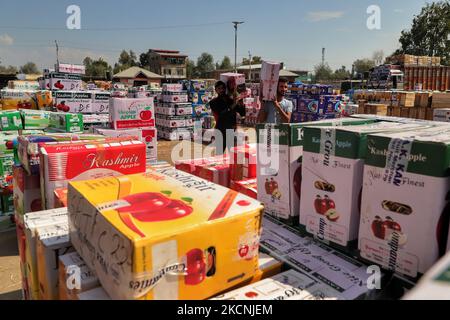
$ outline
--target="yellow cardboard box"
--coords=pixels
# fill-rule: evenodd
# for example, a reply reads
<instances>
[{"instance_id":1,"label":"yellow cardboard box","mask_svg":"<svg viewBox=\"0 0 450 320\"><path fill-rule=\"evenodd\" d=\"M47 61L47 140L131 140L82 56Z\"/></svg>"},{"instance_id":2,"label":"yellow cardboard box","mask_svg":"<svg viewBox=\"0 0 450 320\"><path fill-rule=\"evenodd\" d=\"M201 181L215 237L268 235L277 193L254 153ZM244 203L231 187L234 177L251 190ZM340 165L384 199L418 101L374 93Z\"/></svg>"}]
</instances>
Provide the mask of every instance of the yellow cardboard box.
<instances>
[{"instance_id":1,"label":"yellow cardboard box","mask_svg":"<svg viewBox=\"0 0 450 320\"><path fill-rule=\"evenodd\" d=\"M114 299L204 299L253 277L258 269L258 250L263 206L252 198L186 173L169 169L165 174L152 171L140 174L69 183L68 203L70 234L72 243L87 265L95 271L105 291Z\"/></svg>"}]
</instances>

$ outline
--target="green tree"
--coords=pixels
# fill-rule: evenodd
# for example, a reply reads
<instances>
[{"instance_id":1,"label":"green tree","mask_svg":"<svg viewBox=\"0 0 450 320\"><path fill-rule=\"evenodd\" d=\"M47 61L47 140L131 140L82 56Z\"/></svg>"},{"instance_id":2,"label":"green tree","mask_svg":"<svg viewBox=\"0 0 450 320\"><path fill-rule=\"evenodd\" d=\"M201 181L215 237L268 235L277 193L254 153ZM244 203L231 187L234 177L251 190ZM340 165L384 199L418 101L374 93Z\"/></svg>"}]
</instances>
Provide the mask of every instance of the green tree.
<instances>
[{"instance_id":1,"label":"green tree","mask_svg":"<svg viewBox=\"0 0 450 320\"><path fill-rule=\"evenodd\" d=\"M106 75L108 71L112 71L112 67L105 61L101 58L97 60L93 60L89 57L86 57L83 61L84 66L85 64L86 70L86 76L97 77L102 77L106 78Z\"/></svg>"},{"instance_id":2,"label":"green tree","mask_svg":"<svg viewBox=\"0 0 450 320\"><path fill-rule=\"evenodd\" d=\"M222 61L220 65L218 64L216 64L216 69L225 70L232 69L233 67L231 63L231 61L229 57L227 56L225 56Z\"/></svg>"},{"instance_id":3,"label":"green tree","mask_svg":"<svg viewBox=\"0 0 450 320\"><path fill-rule=\"evenodd\" d=\"M350 71L347 70L345 66L341 66L341 68L336 70L333 75L333 78L337 80L344 80L349 79L351 75Z\"/></svg>"},{"instance_id":4,"label":"green tree","mask_svg":"<svg viewBox=\"0 0 450 320\"><path fill-rule=\"evenodd\" d=\"M8 67L0 65L0 73L9 74L14 74L18 73L18 69L16 67L9 65Z\"/></svg>"},{"instance_id":5,"label":"green tree","mask_svg":"<svg viewBox=\"0 0 450 320\"><path fill-rule=\"evenodd\" d=\"M421 56L438 56L442 58L441 64L450 65L450 44L448 38L450 34L450 1L445 0L426 4L418 15L414 17L410 30L403 30L399 39L401 47L394 54L409 54Z\"/></svg>"},{"instance_id":6,"label":"green tree","mask_svg":"<svg viewBox=\"0 0 450 320\"><path fill-rule=\"evenodd\" d=\"M251 62L252 63L249 63L249 59L247 58L243 58L242 63L242 65L248 65L253 64L251 65L257 64L261 64L262 62L262 58L259 56L253 56Z\"/></svg>"},{"instance_id":7,"label":"green tree","mask_svg":"<svg viewBox=\"0 0 450 320\"><path fill-rule=\"evenodd\" d=\"M207 77L209 72L215 70L214 58L211 54L203 52L201 55L197 60L197 64L195 69L200 77L205 78Z\"/></svg>"},{"instance_id":8,"label":"green tree","mask_svg":"<svg viewBox=\"0 0 450 320\"><path fill-rule=\"evenodd\" d=\"M39 72L38 68L36 64L32 62L27 62L27 63L20 67L19 71L20 73L29 74L38 74Z\"/></svg>"},{"instance_id":9,"label":"green tree","mask_svg":"<svg viewBox=\"0 0 450 320\"><path fill-rule=\"evenodd\" d=\"M135 53L131 50L128 53L126 50L122 50L122 51L119 56L118 62L114 64L114 73L117 73L129 68L137 65L138 64L136 60L137 58Z\"/></svg>"},{"instance_id":10,"label":"green tree","mask_svg":"<svg viewBox=\"0 0 450 320\"><path fill-rule=\"evenodd\" d=\"M141 53L139 57L139 63L140 67L147 69L149 69L150 63L149 55L149 51L143 53Z\"/></svg>"},{"instance_id":11,"label":"green tree","mask_svg":"<svg viewBox=\"0 0 450 320\"><path fill-rule=\"evenodd\" d=\"M314 67L314 73L316 82L317 81L326 80L330 80L332 77L333 72L329 65L326 63L320 63Z\"/></svg>"},{"instance_id":12,"label":"green tree","mask_svg":"<svg viewBox=\"0 0 450 320\"><path fill-rule=\"evenodd\" d=\"M354 71L358 74L363 74L368 71L375 66L375 61L370 59L365 58L363 59L358 59L353 63L354 67Z\"/></svg>"},{"instance_id":13,"label":"green tree","mask_svg":"<svg viewBox=\"0 0 450 320\"><path fill-rule=\"evenodd\" d=\"M186 75L188 79L192 79L197 77L197 72L195 64L195 62L189 59L187 59L186 64L187 62L186 71L187 75Z\"/></svg>"}]
</instances>

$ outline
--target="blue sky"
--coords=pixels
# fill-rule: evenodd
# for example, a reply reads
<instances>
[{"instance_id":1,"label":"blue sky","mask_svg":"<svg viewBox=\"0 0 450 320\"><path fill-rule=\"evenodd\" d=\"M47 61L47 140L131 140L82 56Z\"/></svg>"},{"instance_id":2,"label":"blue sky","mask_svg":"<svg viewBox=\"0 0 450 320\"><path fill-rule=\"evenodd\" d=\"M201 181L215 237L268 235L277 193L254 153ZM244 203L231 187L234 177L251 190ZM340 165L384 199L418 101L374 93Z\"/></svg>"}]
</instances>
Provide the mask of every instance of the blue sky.
<instances>
[{"instance_id":1,"label":"blue sky","mask_svg":"<svg viewBox=\"0 0 450 320\"><path fill-rule=\"evenodd\" d=\"M141 1L137 0L117 1L52 0L30 1L2 1L0 13L0 59L3 65L20 65L33 60L41 68L53 65L56 59L54 44L55 38L60 44L60 61L80 64L85 56L102 57L111 63L115 62L122 48L134 50L138 55L149 48L179 49L195 60L203 52L210 52L217 61L227 55L234 61L234 31L231 21L238 20L246 21L239 28L238 62L248 55L248 51L269 60L283 61L289 69L311 70L321 59L321 48L326 47L326 60L334 70L344 64L348 69L356 58L371 57L373 52L381 49L388 55L398 47L398 40L401 30L409 28L414 15L419 13L426 1L422 0L253 0L199 0ZM67 15L66 8L72 4L78 5L81 10L81 30L67 30L66 25ZM381 9L381 30L371 30L366 27L367 15L366 10L369 5L378 5ZM187 25L198 25L194 27L175 27Z\"/></svg>"}]
</instances>

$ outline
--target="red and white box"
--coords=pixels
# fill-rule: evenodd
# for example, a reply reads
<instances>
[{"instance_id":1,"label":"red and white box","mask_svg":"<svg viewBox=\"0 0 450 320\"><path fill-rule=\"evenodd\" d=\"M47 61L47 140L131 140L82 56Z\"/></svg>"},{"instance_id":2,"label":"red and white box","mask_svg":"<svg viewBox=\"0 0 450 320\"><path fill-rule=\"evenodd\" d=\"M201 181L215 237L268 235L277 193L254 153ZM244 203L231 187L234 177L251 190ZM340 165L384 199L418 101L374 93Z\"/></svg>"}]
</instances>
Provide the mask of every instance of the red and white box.
<instances>
[{"instance_id":1,"label":"red and white box","mask_svg":"<svg viewBox=\"0 0 450 320\"><path fill-rule=\"evenodd\" d=\"M244 144L246 145L231 148L230 153L230 179L238 181L251 178L256 178L256 159L257 151L256 144Z\"/></svg>"},{"instance_id":2,"label":"red and white box","mask_svg":"<svg viewBox=\"0 0 450 320\"><path fill-rule=\"evenodd\" d=\"M262 94L263 100L270 101L274 100L276 97L278 88L279 74L281 68L281 64L276 62L263 61L261 70L260 79L260 93Z\"/></svg>"},{"instance_id":3,"label":"red and white box","mask_svg":"<svg viewBox=\"0 0 450 320\"><path fill-rule=\"evenodd\" d=\"M187 103L188 101L188 97L187 93L184 93L170 92L170 94L162 94L162 99L164 103Z\"/></svg>"},{"instance_id":4,"label":"red and white box","mask_svg":"<svg viewBox=\"0 0 450 320\"><path fill-rule=\"evenodd\" d=\"M257 199L257 182L256 178L254 179L249 179L238 181L231 180L230 184L230 188L236 191L244 194L255 199Z\"/></svg>"},{"instance_id":5,"label":"red and white box","mask_svg":"<svg viewBox=\"0 0 450 320\"><path fill-rule=\"evenodd\" d=\"M25 170L22 166L15 166L13 169L13 197L16 220L23 225L24 222L23 219L24 214L31 212L38 211L42 210L42 204L40 186L40 178L39 174L32 175L28 175Z\"/></svg>"},{"instance_id":6,"label":"red and white box","mask_svg":"<svg viewBox=\"0 0 450 320\"><path fill-rule=\"evenodd\" d=\"M41 187L42 198L45 208L50 209L54 207L55 195L54 191L59 188L63 188L67 187L69 181L86 180L99 178L107 176L117 176L145 172L146 164L146 148L144 143L140 141L127 138L112 138L104 141L83 142L62 144L46 143L40 144L40 165Z\"/></svg>"},{"instance_id":7,"label":"red and white box","mask_svg":"<svg viewBox=\"0 0 450 320\"><path fill-rule=\"evenodd\" d=\"M209 181L223 186L228 188L230 183L230 167L228 163L224 164L218 163L211 163L209 164L203 164L196 167L196 175L199 177Z\"/></svg>"},{"instance_id":8,"label":"red and white box","mask_svg":"<svg viewBox=\"0 0 450 320\"><path fill-rule=\"evenodd\" d=\"M236 91L241 94L245 92L245 94L247 93L245 85L245 76L244 74L234 73L222 73L224 74L220 74L220 80L224 82L227 86L227 91L230 93Z\"/></svg>"},{"instance_id":9,"label":"red and white box","mask_svg":"<svg viewBox=\"0 0 450 320\"><path fill-rule=\"evenodd\" d=\"M110 98L110 116L113 129L125 129L147 127L155 127L155 122L154 99L152 98L139 99L129 98Z\"/></svg>"},{"instance_id":10,"label":"red and white box","mask_svg":"<svg viewBox=\"0 0 450 320\"><path fill-rule=\"evenodd\" d=\"M146 144L147 162L153 160L157 160L157 128L151 128L128 129L123 130L103 129L96 129L97 133L110 137L125 137L134 138Z\"/></svg>"},{"instance_id":11,"label":"red and white box","mask_svg":"<svg viewBox=\"0 0 450 320\"><path fill-rule=\"evenodd\" d=\"M192 159L186 160L179 160L175 161L175 168L178 170L186 172L195 175L197 175L196 169L200 168L203 165L214 163L229 164L229 156L227 155L220 155L216 156L207 158Z\"/></svg>"},{"instance_id":12,"label":"red and white box","mask_svg":"<svg viewBox=\"0 0 450 320\"><path fill-rule=\"evenodd\" d=\"M169 84L163 84L162 87L162 91L169 92L179 92L183 90L183 85L181 84L171 84L167 83Z\"/></svg>"}]
</instances>

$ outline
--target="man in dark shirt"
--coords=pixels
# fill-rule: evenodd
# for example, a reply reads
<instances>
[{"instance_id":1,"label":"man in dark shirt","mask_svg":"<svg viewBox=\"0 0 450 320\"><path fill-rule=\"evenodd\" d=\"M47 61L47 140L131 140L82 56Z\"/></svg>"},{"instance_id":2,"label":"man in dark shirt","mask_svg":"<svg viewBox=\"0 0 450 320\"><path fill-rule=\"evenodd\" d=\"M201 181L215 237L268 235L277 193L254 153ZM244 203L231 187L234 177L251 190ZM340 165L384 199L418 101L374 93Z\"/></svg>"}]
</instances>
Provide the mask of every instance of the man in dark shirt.
<instances>
[{"instance_id":1,"label":"man in dark shirt","mask_svg":"<svg viewBox=\"0 0 450 320\"><path fill-rule=\"evenodd\" d=\"M215 89L218 96L210 101L210 106L216 120L216 129L219 130L222 135L222 139L223 143L222 150L217 149L217 153L220 154L224 153L227 146L234 145L234 141L232 142L229 140L227 144L226 133L227 130L235 130L237 122L236 117L237 112L242 116L245 116L245 109L242 99L238 100L235 92L232 99L226 92L226 85L223 81L218 81L215 85Z\"/></svg>"}]
</instances>

